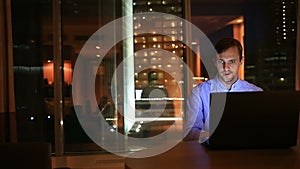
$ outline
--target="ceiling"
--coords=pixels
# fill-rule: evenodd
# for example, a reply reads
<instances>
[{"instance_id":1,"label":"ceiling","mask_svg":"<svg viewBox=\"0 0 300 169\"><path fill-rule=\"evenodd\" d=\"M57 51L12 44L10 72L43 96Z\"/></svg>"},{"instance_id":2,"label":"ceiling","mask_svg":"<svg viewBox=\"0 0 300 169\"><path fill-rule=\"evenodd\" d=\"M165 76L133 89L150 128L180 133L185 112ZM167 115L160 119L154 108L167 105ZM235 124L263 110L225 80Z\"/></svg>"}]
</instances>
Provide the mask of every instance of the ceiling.
<instances>
[{"instance_id":1,"label":"ceiling","mask_svg":"<svg viewBox=\"0 0 300 169\"><path fill-rule=\"evenodd\" d=\"M210 34L211 33L219 30L223 28L229 24L227 23L229 23L235 19L238 18L243 15L243 11L244 7L249 1L243 0L225 0L227 1L221 0L191 0L191 22L194 24L206 34ZM251 3L252 3L258 0L252 0Z\"/></svg>"},{"instance_id":2,"label":"ceiling","mask_svg":"<svg viewBox=\"0 0 300 169\"><path fill-rule=\"evenodd\" d=\"M193 16L191 20L191 22L197 26L200 30L206 34L211 34L209 33L215 32L223 28L233 21L234 20L240 17L240 15L231 15L227 16L223 15L225 16Z\"/></svg>"}]
</instances>

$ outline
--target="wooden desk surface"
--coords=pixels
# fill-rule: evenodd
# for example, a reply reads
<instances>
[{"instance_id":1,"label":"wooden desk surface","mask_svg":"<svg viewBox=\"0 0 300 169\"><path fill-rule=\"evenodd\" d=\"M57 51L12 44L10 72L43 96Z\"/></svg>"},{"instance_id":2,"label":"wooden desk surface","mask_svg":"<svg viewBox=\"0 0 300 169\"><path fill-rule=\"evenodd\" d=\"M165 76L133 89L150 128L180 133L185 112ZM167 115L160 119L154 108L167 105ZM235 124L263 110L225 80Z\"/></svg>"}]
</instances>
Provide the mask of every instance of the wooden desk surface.
<instances>
[{"instance_id":1,"label":"wooden desk surface","mask_svg":"<svg viewBox=\"0 0 300 169\"><path fill-rule=\"evenodd\" d=\"M129 169L300 169L300 147L299 145L295 147L283 149L263 149L241 150L210 150L206 148L198 143L193 141L194 142L182 142L175 147L169 151L157 156L146 158L129 158L125 159L126 168Z\"/></svg>"}]
</instances>

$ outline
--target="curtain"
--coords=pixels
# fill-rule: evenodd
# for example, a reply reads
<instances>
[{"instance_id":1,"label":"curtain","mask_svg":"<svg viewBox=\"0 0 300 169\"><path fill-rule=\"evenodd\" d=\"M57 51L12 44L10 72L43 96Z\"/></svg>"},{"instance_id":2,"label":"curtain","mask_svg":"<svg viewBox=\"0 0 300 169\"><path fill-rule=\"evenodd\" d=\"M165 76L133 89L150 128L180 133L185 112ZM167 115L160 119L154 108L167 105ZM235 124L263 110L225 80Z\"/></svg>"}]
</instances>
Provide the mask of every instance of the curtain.
<instances>
[{"instance_id":1,"label":"curtain","mask_svg":"<svg viewBox=\"0 0 300 169\"><path fill-rule=\"evenodd\" d=\"M1 0L0 3L0 143L9 142L17 142L16 116L15 106L14 89L14 83L13 60L12 37L11 9L11 0Z\"/></svg>"}]
</instances>

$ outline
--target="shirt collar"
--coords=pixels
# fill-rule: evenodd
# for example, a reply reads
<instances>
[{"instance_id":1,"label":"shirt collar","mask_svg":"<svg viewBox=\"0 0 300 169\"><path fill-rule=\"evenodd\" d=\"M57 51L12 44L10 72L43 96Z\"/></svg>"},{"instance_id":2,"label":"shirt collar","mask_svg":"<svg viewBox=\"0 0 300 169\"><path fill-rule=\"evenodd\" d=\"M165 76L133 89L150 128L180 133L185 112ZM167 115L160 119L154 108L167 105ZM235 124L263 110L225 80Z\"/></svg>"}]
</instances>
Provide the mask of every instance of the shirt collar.
<instances>
[{"instance_id":1,"label":"shirt collar","mask_svg":"<svg viewBox=\"0 0 300 169\"><path fill-rule=\"evenodd\" d=\"M217 74L216 78L215 78L218 84L218 86L225 90L228 90L229 91L236 88L239 84L240 82L241 84L241 81L239 77L238 78L233 84L232 84L230 89L227 89L224 84L220 81L219 77Z\"/></svg>"}]
</instances>

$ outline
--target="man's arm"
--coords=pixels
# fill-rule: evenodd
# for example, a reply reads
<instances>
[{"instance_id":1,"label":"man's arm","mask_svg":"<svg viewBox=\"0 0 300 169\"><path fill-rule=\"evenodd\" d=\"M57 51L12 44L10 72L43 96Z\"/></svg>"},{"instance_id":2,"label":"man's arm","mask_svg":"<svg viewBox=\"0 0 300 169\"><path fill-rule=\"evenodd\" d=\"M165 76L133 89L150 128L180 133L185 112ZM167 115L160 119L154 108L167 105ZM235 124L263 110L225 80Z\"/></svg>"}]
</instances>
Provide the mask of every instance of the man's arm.
<instances>
[{"instance_id":1,"label":"man's arm","mask_svg":"<svg viewBox=\"0 0 300 169\"><path fill-rule=\"evenodd\" d=\"M183 139L183 141L186 141L199 140L200 136L201 130L196 128L192 128L188 133Z\"/></svg>"},{"instance_id":2,"label":"man's arm","mask_svg":"<svg viewBox=\"0 0 300 169\"><path fill-rule=\"evenodd\" d=\"M204 124L203 124L202 101L200 97L200 90L199 86L192 90L191 94L188 99L187 102L187 110L185 114L184 129L184 141L194 140L198 140L202 129Z\"/></svg>"}]
</instances>

